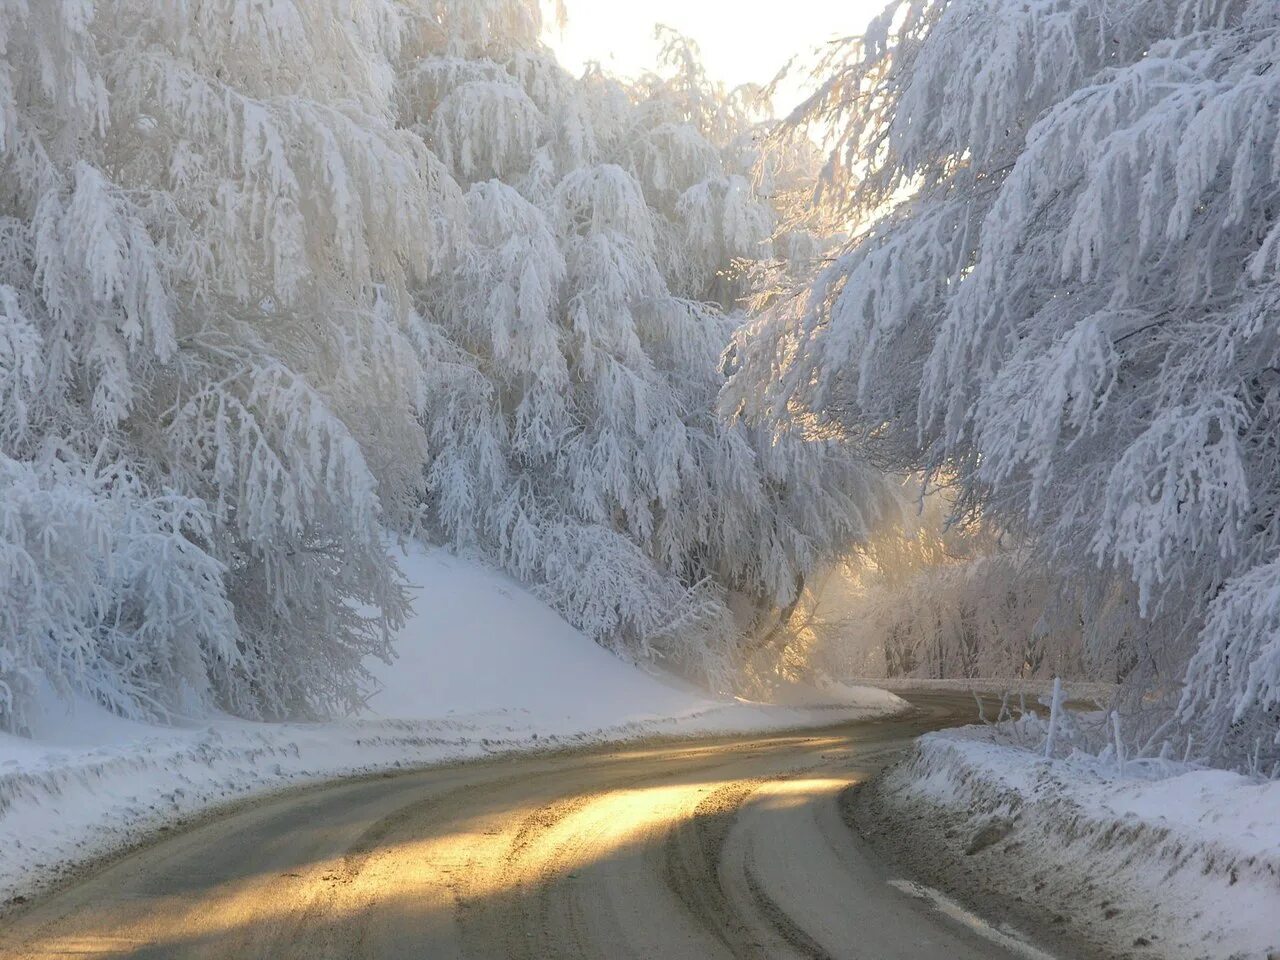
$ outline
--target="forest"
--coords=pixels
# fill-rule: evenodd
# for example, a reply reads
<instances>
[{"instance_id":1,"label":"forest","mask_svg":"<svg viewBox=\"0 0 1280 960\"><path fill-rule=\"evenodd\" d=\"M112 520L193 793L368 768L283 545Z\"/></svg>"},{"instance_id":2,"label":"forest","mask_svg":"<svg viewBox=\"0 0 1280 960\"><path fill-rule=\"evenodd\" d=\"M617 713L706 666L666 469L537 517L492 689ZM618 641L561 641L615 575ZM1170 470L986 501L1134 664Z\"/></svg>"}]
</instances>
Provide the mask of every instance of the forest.
<instances>
[{"instance_id":1,"label":"forest","mask_svg":"<svg viewBox=\"0 0 1280 960\"><path fill-rule=\"evenodd\" d=\"M88 698L124 717L162 722L208 710L259 720L324 719L357 710L368 696L367 658L390 658L411 598L391 544L419 539L502 569L619 658L660 666L714 691L764 696L774 683L871 656L881 676L1095 679L1118 685L1112 713L1133 755L1172 756L1275 778L1280 770L1280 54L1280 6L1272 0L894 0L866 29L797 64L809 95L779 119L770 81L730 89L707 73L693 40L660 28L661 61L640 77L562 68L544 37L568 11L534 0L0 0L0 730L22 734L41 689ZM833 570L844 585L845 627L829 636L804 629Z\"/></svg>"}]
</instances>

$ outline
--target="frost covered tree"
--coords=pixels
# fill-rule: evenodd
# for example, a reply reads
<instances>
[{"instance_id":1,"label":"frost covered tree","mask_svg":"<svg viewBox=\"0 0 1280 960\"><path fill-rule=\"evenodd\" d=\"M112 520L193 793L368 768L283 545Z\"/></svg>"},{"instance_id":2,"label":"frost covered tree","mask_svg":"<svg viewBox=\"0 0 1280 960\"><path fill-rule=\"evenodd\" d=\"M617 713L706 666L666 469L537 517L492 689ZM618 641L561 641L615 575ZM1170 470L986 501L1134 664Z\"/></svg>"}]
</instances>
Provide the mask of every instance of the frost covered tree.
<instances>
[{"instance_id":1,"label":"frost covered tree","mask_svg":"<svg viewBox=\"0 0 1280 960\"><path fill-rule=\"evenodd\" d=\"M888 500L880 482L849 450L787 421L760 428L726 421L716 414L728 348L748 284L739 263L768 260L777 213L755 187L762 119L749 91L728 92L708 80L689 41L664 31L664 70L627 84L592 68L581 79L569 76L537 42L536 4L496 0L459 17L428 18L402 68L402 121L423 137L458 186L462 226L447 246L441 266L415 295L423 320L428 530L461 548L477 549L526 582L588 634L631 656L653 657L722 686L743 658L742 631L763 633L800 592L809 569L865 534Z\"/></svg>"},{"instance_id":2,"label":"frost covered tree","mask_svg":"<svg viewBox=\"0 0 1280 960\"><path fill-rule=\"evenodd\" d=\"M382 522L412 510L419 494L422 438L412 405L421 394L408 287L430 269L436 186L424 143L395 124L393 61L403 26L402 6L392 0L173 4L128 0L35 4L0 1L0 344L0 460L4 486L0 544L0 726L20 727L31 692L41 681L87 693L123 713L160 717L210 701L251 716L309 715L357 703L361 657L382 651L405 606L398 577L382 546Z\"/></svg>"},{"instance_id":3,"label":"frost covered tree","mask_svg":"<svg viewBox=\"0 0 1280 960\"><path fill-rule=\"evenodd\" d=\"M1203 756L1234 762L1255 751L1280 757L1280 591L1280 484L1274 437L1280 400L1277 267L1280 263L1280 73L1280 7L1270 0L917 0L893 3L866 33L829 56L823 82L797 119L822 123L834 137L818 200L831 217L856 226L857 238L811 282L805 296L778 305L754 336L737 388L744 398L768 384L768 409L800 405L867 447L887 466L955 478L961 515L985 515L1034 543L1057 569L1092 582L1132 584L1131 679L1167 683L1186 673L1178 716Z\"/></svg>"}]
</instances>

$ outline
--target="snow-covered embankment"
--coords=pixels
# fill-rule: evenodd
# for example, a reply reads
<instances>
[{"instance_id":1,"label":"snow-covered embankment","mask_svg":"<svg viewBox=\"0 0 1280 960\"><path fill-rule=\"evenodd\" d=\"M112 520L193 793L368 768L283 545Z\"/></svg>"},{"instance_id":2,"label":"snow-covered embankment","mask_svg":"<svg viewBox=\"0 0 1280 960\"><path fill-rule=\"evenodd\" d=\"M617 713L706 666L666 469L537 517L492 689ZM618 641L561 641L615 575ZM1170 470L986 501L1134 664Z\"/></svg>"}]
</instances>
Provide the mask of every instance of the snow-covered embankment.
<instances>
[{"instance_id":1,"label":"snow-covered embankment","mask_svg":"<svg viewBox=\"0 0 1280 960\"><path fill-rule=\"evenodd\" d=\"M1016 723L942 731L924 736L907 760L890 770L872 789L866 803L918 846L945 850L950 867L940 870L938 883L956 882L1037 910L1053 920L1067 941L1137 958L1239 960L1280 956L1280 784L1171 762L1128 764L1122 775L1115 762L1079 754L1067 759L1045 760L1030 745L1018 746Z\"/></svg>"}]
</instances>

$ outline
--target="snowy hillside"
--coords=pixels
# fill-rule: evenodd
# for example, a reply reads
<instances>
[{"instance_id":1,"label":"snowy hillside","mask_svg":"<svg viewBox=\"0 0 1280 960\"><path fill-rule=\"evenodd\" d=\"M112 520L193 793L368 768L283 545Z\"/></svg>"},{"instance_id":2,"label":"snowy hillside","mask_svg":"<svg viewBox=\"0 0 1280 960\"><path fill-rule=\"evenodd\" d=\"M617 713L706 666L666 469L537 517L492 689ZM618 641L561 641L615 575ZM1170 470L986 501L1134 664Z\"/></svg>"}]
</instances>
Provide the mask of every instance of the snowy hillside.
<instances>
[{"instance_id":1,"label":"snowy hillside","mask_svg":"<svg viewBox=\"0 0 1280 960\"><path fill-rule=\"evenodd\" d=\"M367 702L370 717L416 719L456 715L503 715L527 718L540 729L584 730L660 716L676 716L707 709L706 693L659 674L632 666L591 641L510 578L475 561L461 559L444 550L413 545L396 557L416 593L415 614L398 638L396 660L389 666L375 659L367 663L380 689Z\"/></svg>"},{"instance_id":2,"label":"snowy hillside","mask_svg":"<svg viewBox=\"0 0 1280 960\"><path fill-rule=\"evenodd\" d=\"M228 717L190 718L178 727L163 727L120 719L84 700L67 704L47 689L32 714L33 738L0 734L0 903L25 896L88 859L116 850L223 803L283 787L343 775L451 761L505 751L548 748L654 735L678 735L797 727L892 713L905 705L891 693L865 688L809 692L810 707L785 707L711 698L690 686L624 662L585 637L508 577L478 563L415 545L399 558L414 587L415 613L397 637L395 663L370 662L380 688L362 714L350 720L311 724L254 723Z\"/></svg>"}]
</instances>

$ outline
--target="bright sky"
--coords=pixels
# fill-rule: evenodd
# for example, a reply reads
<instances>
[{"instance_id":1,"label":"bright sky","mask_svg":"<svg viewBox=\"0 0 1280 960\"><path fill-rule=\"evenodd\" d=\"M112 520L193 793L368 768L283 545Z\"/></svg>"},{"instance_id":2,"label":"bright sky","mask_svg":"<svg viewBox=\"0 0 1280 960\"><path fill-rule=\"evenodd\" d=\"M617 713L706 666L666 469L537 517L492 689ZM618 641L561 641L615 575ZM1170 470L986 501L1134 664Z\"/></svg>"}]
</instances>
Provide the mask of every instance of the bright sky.
<instances>
[{"instance_id":1,"label":"bright sky","mask_svg":"<svg viewBox=\"0 0 1280 960\"><path fill-rule=\"evenodd\" d=\"M693 38L699 44L710 76L731 86L746 82L768 82L794 53L807 52L834 37L860 33L870 19L884 7L886 0L629 0L566 0L569 22L563 33L555 32L547 38L565 67L576 73L590 60L599 60L610 72L632 76L656 65L657 45L652 35L655 23L664 23ZM794 87L780 95L784 99L796 99ZM776 105L784 112L794 104L785 101Z\"/></svg>"}]
</instances>

